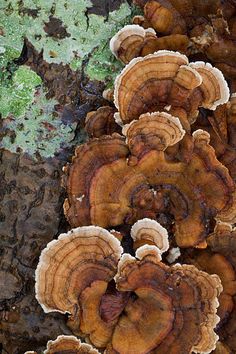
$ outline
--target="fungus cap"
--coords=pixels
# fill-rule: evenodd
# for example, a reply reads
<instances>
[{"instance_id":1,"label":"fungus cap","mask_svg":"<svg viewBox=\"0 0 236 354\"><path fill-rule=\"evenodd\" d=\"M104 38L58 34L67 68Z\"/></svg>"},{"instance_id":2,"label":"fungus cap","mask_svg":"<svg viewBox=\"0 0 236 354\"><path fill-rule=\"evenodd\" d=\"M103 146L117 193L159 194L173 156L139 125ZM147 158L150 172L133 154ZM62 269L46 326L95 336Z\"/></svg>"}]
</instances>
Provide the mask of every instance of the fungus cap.
<instances>
[{"instance_id":1,"label":"fungus cap","mask_svg":"<svg viewBox=\"0 0 236 354\"><path fill-rule=\"evenodd\" d=\"M89 344L85 343L82 343L79 339L74 336L60 335L54 340L52 340L48 341L47 345L47 349L42 353L47 354L58 354L56 353L65 354L99 354L99 352L93 347ZM33 351L29 351L24 354L37 354L37 353Z\"/></svg>"},{"instance_id":2,"label":"fungus cap","mask_svg":"<svg viewBox=\"0 0 236 354\"><path fill-rule=\"evenodd\" d=\"M200 61L196 62L190 63L190 67L198 71L203 79L200 88L202 90L204 98L202 106L209 109L214 110L218 107L216 106L226 103L229 99L229 89L226 81L221 71L213 66L209 63L204 62Z\"/></svg>"},{"instance_id":3,"label":"fungus cap","mask_svg":"<svg viewBox=\"0 0 236 354\"><path fill-rule=\"evenodd\" d=\"M141 58L133 58L130 62L122 71L115 81L114 102L119 112L116 115L116 120L124 123L128 123L135 119L138 119L141 114L149 112L163 111L166 105L170 104L174 107L182 107L189 112L190 116L196 113L196 109L202 100L200 90L198 93L194 93L195 88L201 85L202 79L197 71L188 66L188 60L186 56L177 52L163 50L159 51Z\"/></svg>"},{"instance_id":4,"label":"fungus cap","mask_svg":"<svg viewBox=\"0 0 236 354\"><path fill-rule=\"evenodd\" d=\"M126 137L126 142L129 146L132 155L138 155L142 152L148 149L152 149L164 151L167 147L175 144L181 140L185 134L185 130L183 129L181 124L178 118L171 115L165 112L155 112L151 113L147 113L140 116L138 120L135 120L130 123L125 125L122 130L123 133Z\"/></svg>"},{"instance_id":5,"label":"fungus cap","mask_svg":"<svg viewBox=\"0 0 236 354\"><path fill-rule=\"evenodd\" d=\"M76 310L75 306L78 301L78 297L85 287L86 287L96 280L111 280L114 275L116 270L116 266L122 252L122 249L118 240L106 230L96 226L88 226L74 229L65 234L61 234L58 239L50 242L41 254L35 275L36 281L35 286L36 298L46 313L53 311L74 314ZM100 263L101 257L105 259L102 265Z\"/></svg>"},{"instance_id":6,"label":"fungus cap","mask_svg":"<svg viewBox=\"0 0 236 354\"><path fill-rule=\"evenodd\" d=\"M131 236L134 241L134 248L136 249L144 245L152 245L156 246L159 250L161 254L167 251L169 247L168 234L165 228L160 225L157 221L146 218L136 222L132 227L131 230Z\"/></svg>"}]
</instances>

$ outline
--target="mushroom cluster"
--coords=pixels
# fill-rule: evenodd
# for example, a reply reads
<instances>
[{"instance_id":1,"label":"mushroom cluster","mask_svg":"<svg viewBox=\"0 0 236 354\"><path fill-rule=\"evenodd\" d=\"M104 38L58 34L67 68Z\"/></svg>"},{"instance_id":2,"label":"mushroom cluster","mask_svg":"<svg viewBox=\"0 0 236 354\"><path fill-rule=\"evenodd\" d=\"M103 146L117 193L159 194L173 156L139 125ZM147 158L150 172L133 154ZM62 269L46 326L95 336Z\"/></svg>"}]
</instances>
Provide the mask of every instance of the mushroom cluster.
<instances>
[{"instance_id":1,"label":"mushroom cluster","mask_svg":"<svg viewBox=\"0 0 236 354\"><path fill-rule=\"evenodd\" d=\"M213 217L230 222L235 220L235 208L234 183L227 170L216 158L214 150L209 144L209 134L201 130L196 131L184 141L185 133L178 118L165 112L143 113L140 118L123 127L124 137L115 134L94 139L83 145L78 147L72 162L65 167L64 185L67 189L68 197L64 203L65 214L72 227L88 225L92 224L107 228L126 224L131 225L140 218L147 217L158 220L159 214L172 215L172 228L177 245L181 247L206 246L205 239L208 233L209 224ZM178 142L182 142L182 147L178 159L171 159L165 150ZM214 193L211 192L214 185Z\"/></svg>"},{"instance_id":2,"label":"mushroom cluster","mask_svg":"<svg viewBox=\"0 0 236 354\"><path fill-rule=\"evenodd\" d=\"M230 353L236 351L236 340L232 334L236 328L236 232L233 226L236 222L236 108L236 95L231 93L220 69L227 73L229 68L220 64L209 52L211 48L204 36L212 29L212 36L221 35L220 28L235 15L230 5L220 1L168 0L135 0L144 12L144 16L135 16L132 25L125 26L110 41L111 52L126 65L116 79L113 88L104 92L107 105L87 114L85 125L89 140L76 148L72 161L65 166L62 183L68 194L64 204L64 213L72 229L51 242L42 252L36 272L36 298L46 313L56 311L67 315L67 324L73 333L107 354L147 354ZM218 67L204 61L189 61L186 55L195 55L198 49ZM93 353L97 351L75 339L76 345L75 353ZM55 342L48 345L47 353L53 353ZM69 350L74 353L64 342L59 352ZM228 30L234 30L233 19ZM207 20L203 18L206 13L211 14Z\"/></svg>"},{"instance_id":3,"label":"mushroom cluster","mask_svg":"<svg viewBox=\"0 0 236 354\"><path fill-rule=\"evenodd\" d=\"M235 43L236 33L236 9L234 0L223 1L217 0L139 0L132 1L140 7L144 12L143 16L134 16L133 23L145 29L152 27L155 31L151 40L145 40L139 53L139 56L148 54L160 49L166 49L177 50L189 55L195 56L199 55L206 60L210 60L221 70L228 79L236 79L236 68L235 61L236 47Z\"/></svg>"},{"instance_id":4,"label":"mushroom cluster","mask_svg":"<svg viewBox=\"0 0 236 354\"><path fill-rule=\"evenodd\" d=\"M123 252L120 242L112 233L98 226L86 226L74 229L48 244L47 248L43 250L36 272L36 297L43 308L45 312L57 311L69 314L68 325L75 335L80 335L98 348L105 349L105 353L180 353L184 354L192 352L199 353L206 353L214 349L218 338L213 329L220 320L216 312L218 305L217 299L223 287L218 276L209 274L199 270L192 265L183 265L177 264L170 267L161 261L162 255L168 248L168 235L166 230L154 220L144 219L134 224L131 230L131 236L136 250L135 257Z\"/></svg>"},{"instance_id":5,"label":"mushroom cluster","mask_svg":"<svg viewBox=\"0 0 236 354\"><path fill-rule=\"evenodd\" d=\"M75 336L71 336L59 335L54 341L50 340L47 344L47 349L42 353L47 354L59 354L57 353L64 354L99 354L99 352L89 344L83 343L76 337ZM33 351L28 351L24 353L27 354L37 354L37 352Z\"/></svg>"}]
</instances>

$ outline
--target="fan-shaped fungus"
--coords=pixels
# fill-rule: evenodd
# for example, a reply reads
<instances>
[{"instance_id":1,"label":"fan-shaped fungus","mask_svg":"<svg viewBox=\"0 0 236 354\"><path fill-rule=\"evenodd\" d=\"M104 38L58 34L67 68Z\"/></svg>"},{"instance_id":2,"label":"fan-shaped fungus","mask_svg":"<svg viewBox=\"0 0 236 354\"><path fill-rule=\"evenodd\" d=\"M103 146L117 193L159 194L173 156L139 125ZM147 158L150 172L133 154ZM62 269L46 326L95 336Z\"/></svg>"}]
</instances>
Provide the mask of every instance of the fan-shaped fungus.
<instances>
[{"instance_id":1,"label":"fan-shaped fungus","mask_svg":"<svg viewBox=\"0 0 236 354\"><path fill-rule=\"evenodd\" d=\"M201 131L194 132L194 138L190 138L190 146L186 157L183 153L180 161L176 160L170 161L165 154L164 150L173 143L178 141L184 134L178 119L166 114L155 113L145 115L125 129L131 154L122 137L117 135L93 140L76 149L76 154L71 165L66 165L64 183L68 193L68 198L65 203L65 215L73 227L91 224L99 225L103 227L111 227L126 224L132 224L139 219L146 217L156 219L160 212L173 215L175 222L174 232L177 245L181 247L195 246L204 241L207 234L208 225L214 216L221 217L222 212L226 218L227 212L231 218L235 203L233 194L234 184L228 173L227 169L219 163L215 156L214 150L208 143L209 137L208 133Z\"/></svg>"},{"instance_id":2,"label":"fan-shaped fungus","mask_svg":"<svg viewBox=\"0 0 236 354\"><path fill-rule=\"evenodd\" d=\"M138 157L145 153L148 150L160 150L164 151L168 146L172 146L181 140L185 134L185 133L178 118L174 117L168 113L162 112L156 112L150 113L142 114L137 121L135 120L128 124L124 126L122 131L126 138L127 143L132 154L133 155Z\"/></svg>"},{"instance_id":3,"label":"fan-shaped fungus","mask_svg":"<svg viewBox=\"0 0 236 354\"><path fill-rule=\"evenodd\" d=\"M236 294L236 276L235 271L229 261L221 254L217 253L213 254L206 251L204 251L199 254L197 254L191 262L199 268L204 271L210 274L217 274L221 280L222 286L223 286L223 290L219 297L219 307L217 313L220 317L221 320L225 320L229 315L232 311L234 306L233 298Z\"/></svg>"},{"instance_id":4,"label":"fan-shaped fungus","mask_svg":"<svg viewBox=\"0 0 236 354\"><path fill-rule=\"evenodd\" d=\"M134 58L139 56L143 46L147 39L152 38L157 38L154 30L150 28L146 29L140 26L136 25L128 25L123 28L111 39L110 44L110 48L115 57L120 60L127 65L130 61Z\"/></svg>"},{"instance_id":5,"label":"fan-shaped fungus","mask_svg":"<svg viewBox=\"0 0 236 354\"><path fill-rule=\"evenodd\" d=\"M59 335L56 340L50 340L47 344L47 349L42 353L47 354L95 354L99 354L99 352L89 344L85 343L81 343L80 339L79 339L74 336ZM29 351L24 354L38 354L35 352L29 352Z\"/></svg>"},{"instance_id":6,"label":"fan-shaped fungus","mask_svg":"<svg viewBox=\"0 0 236 354\"><path fill-rule=\"evenodd\" d=\"M155 222L145 219L135 225L132 232L139 238L151 240L160 245L161 249L153 245L144 245L137 249L135 258L126 253L121 257L122 250L117 239L104 229L94 226L78 228L60 236L58 240L52 241L42 253L36 272L36 290L37 298L45 311L51 311L70 312L68 324L74 333L79 333L99 348L106 348L106 353L141 354L146 354L150 352L187 354L192 352L201 353L209 352L214 349L218 336L214 333L214 329L219 319L215 312L218 304L217 298L222 290L219 278L198 270L194 266L182 265L168 266L161 262L161 252L167 249L167 236L162 227ZM160 235L164 236L162 244L160 240Z\"/></svg>"},{"instance_id":7,"label":"fan-shaped fungus","mask_svg":"<svg viewBox=\"0 0 236 354\"><path fill-rule=\"evenodd\" d=\"M179 53L163 50L161 50L153 54L148 55L143 58L135 58L127 65L116 79L115 83L114 102L119 112L115 114L118 123L128 123L135 119L138 119L141 114L149 112L164 111L167 106L170 113L179 117L183 125L187 119L191 124L195 120L198 113L198 108L202 106L208 108L215 109L217 105L221 104L227 101L229 96L229 92L227 84L219 70L211 67L211 65L204 65L198 62L189 64L186 56Z\"/></svg>"},{"instance_id":8,"label":"fan-shaped fungus","mask_svg":"<svg viewBox=\"0 0 236 354\"><path fill-rule=\"evenodd\" d=\"M112 107L108 106L104 106L97 109L99 110L89 112L86 117L85 124L85 129L88 134L90 138L99 137L103 135L110 135L115 132L121 133L121 129L119 125L115 122L114 118L114 114L116 111L116 109Z\"/></svg>"},{"instance_id":9,"label":"fan-shaped fungus","mask_svg":"<svg viewBox=\"0 0 236 354\"><path fill-rule=\"evenodd\" d=\"M135 25L128 25L123 28L111 39L110 44L110 48L115 57L124 63L127 64L134 58L141 56L142 57L148 54L151 54L159 50L164 49L179 51L187 54L189 43L190 43L188 38L186 35L178 34L173 34L158 38L155 32L152 28L148 28L144 29L143 27L133 24Z\"/></svg>"},{"instance_id":10,"label":"fan-shaped fungus","mask_svg":"<svg viewBox=\"0 0 236 354\"><path fill-rule=\"evenodd\" d=\"M168 250L169 246L168 238L168 234L165 228L162 227L159 223L154 220L153 220L146 218L136 222L132 227L131 230L131 236L134 242L134 249L136 249L144 245L155 245L160 251L160 253L163 253Z\"/></svg>"}]
</instances>

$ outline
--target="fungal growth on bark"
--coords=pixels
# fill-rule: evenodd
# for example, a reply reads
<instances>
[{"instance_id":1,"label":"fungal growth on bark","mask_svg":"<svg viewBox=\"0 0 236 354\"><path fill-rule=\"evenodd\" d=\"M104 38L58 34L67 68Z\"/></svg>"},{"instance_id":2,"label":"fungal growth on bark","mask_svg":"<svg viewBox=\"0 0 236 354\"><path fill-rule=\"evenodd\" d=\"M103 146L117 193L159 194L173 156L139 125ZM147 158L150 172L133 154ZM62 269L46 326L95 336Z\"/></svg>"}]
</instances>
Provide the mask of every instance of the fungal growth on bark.
<instances>
[{"instance_id":1,"label":"fungal growth on bark","mask_svg":"<svg viewBox=\"0 0 236 354\"><path fill-rule=\"evenodd\" d=\"M152 0L133 0L134 3L141 7L144 16L136 16L133 22L145 28L150 27L156 30L158 34L158 39L174 35L180 35L185 36L189 39L188 54L194 54L198 53L206 59L211 61L218 68L223 71L224 75L229 79L236 79L236 73L235 59L236 49L235 43L236 33L235 19L236 11L234 1L206 0L185 0L184 2L179 0L162 0L158 1ZM165 49L171 49L166 46Z\"/></svg>"},{"instance_id":2,"label":"fungal growth on bark","mask_svg":"<svg viewBox=\"0 0 236 354\"><path fill-rule=\"evenodd\" d=\"M236 274L234 268L226 257L219 253L213 253L209 251L202 251L201 253L195 256L191 263L195 265L198 268L210 274L217 274L222 282L223 290L219 297L219 307L217 313L222 321L226 320L234 308L234 302L233 298L236 294Z\"/></svg>"},{"instance_id":3,"label":"fungal growth on bark","mask_svg":"<svg viewBox=\"0 0 236 354\"><path fill-rule=\"evenodd\" d=\"M167 266L161 260L161 253L167 250L168 246L167 232L156 221L145 219L133 226L132 236L136 241L147 240L150 245L143 245L136 250L136 258L124 253L121 257L122 249L118 240L107 231L99 227L91 226L74 229L48 244L47 248L43 250L36 272L36 296L45 312L57 311L69 314L68 325L75 335L80 335L98 348L106 349L106 353L148 353L152 351L162 353L174 353L177 349L179 354L185 354L193 352L200 353L209 352L214 349L218 336L213 331L220 318L215 314L218 306L217 299L223 288L217 275L210 275L190 265L179 265Z\"/></svg>"},{"instance_id":4,"label":"fungal growth on bark","mask_svg":"<svg viewBox=\"0 0 236 354\"><path fill-rule=\"evenodd\" d=\"M59 335L55 340L50 340L47 344L47 349L42 353L47 354L59 354L57 353L64 354L99 354L99 352L89 344L85 343L82 343L79 339L74 336ZM29 351L24 354L36 354L38 353L33 351Z\"/></svg>"},{"instance_id":5,"label":"fungal growth on bark","mask_svg":"<svg viewBox=\"0 0 236 354\"><path fill-rule=\"evenodd\" d=\"M159 250L161 254L167 251L169 248L168 234L165 228L162 227L159 223L154 220L153 220L146 218L138 221L132 226L130 234L134 242L133 246L135 250L145 245L152 245L156 246Z\"/></svg>"},{"instance_id":6,"label":"fungal growth on bark","mask_svg":"<svg viewBox=\"0 0 236 354\"><path fill-rule=\"evenodd\" d=\"M134 58L140 56L143 47L145 47L151 38L157 38L154 30L150 28L144 29L143 27L136 25L128 25L123 28L111 39L110 43L110 47L111 51L115 56L119 60L126 64L130 62Z\"/></svg>"},{"instance_id":7,"label":"fungal growth on bark","mask_svg":"<svg viewBox=\"0 0 236 354\"><path fill-rule=\"evenodd\" d=\"M115 132L121 133L121 128L115 121L113 116L116 111L116 109L112 107L108 106L104 106L99 108L95 111L92 111L87 114L85 122L85 129L87 133L90 138L97 138L103 135L110 135Z\"/></svg>"},{"instance_id":8,"label":"fungal growth on bark","mask_svg":"<svg viewBox=\"0 0 236 354\"><path fill-rule=\"evenodd\" d=\"M156 112L150 113L142 114L139 118L124 126L122 132L126 137L126 141L129 147L131 154L134 156L140 157L150 150L164 151L167 147L172 146L181 141L185 134L179 119L165 112Z\"/></svg>"},{"instance_id":9,"label":"fungal growth on bark","mask_svg":"<svg viewBox=\"0 0 236 354\"><path fill-rule=\"evenodd\" d=\"M91 141L77 148L73 161L64 168L64 186L69 194L64 204L65 215L72 227L92 224L107 228L125 224L131 225L138 220L145 217L156 219L161 212L173 215L175 240L178 246L183 247L195 246L201 244L205 247L203 243L207 234L209 221L214 217L234 220L235 214L234 184L228 173L227 169L216 159L214 150L209 144L209 133L197 130L188 142L187 151L182 153L180 159L170 160L164 150L170 145L180 140L184 136L184 132L178 119L165 113L157 113L142 115L139 120L124 128L128 146L121 135L105 136Z\"/></svg>"},{"instance_id":10,"label":"fungal growth on bark","mask_svg":"<svg viewBox=\"0 0 236 354\"><path fill-rule=\"evenodd\" d=\"M175 52L165 50L161 50L153 54L148 55L142 58L135 58L127 65L116 79L115 83L114 100L115 105L119 112L115 114L117 122L121 124L125 124L139 118L141 114L149 112L163 111L167 111L171 114L178 116L185 129L189 130L189 124L195 121L198 114L199 107L209 108L214 110L218 105L226 102L229 97L229 90L226 82L221 72L217 69L208 64L202 62L190 63L185 55Z\"/></svg>"},{"instance_id":11,"label":"fungal growth on bark","mask_svg":"<svg viewBox=\"0 0 236 354\"><path fill-rule=\"evenodd\" d=\"M236 270L236 256L235 252L236 246L236 229L231 226L233 225L226 223L217 223L214 232L207 237L207 242L212 251L219 253L226 257L226 258L233 266Z\"/></svg>"},{"instance_id":12,"label":"fungal growth on bark","mask_svg":"<svg viewBox=\"0 0 236 354\"><path fill-rule=\"evenodd\" d=\"M159 50L164 49L179 51L185 54L188 52L189 40L187 36L179 34L174 34L162 37L158 37L154 29L152 28L144 28L136 24L131 25L127 25L122 29L111 39L110 44L110 48L115 57L125 64L128 64L133 58L146 56L147 54L151 54ZM136 16L136 21L139 17L141 16Z\"/></svg>"},{"instance_id":13,"label":"fungal growth on bark","mask_svg":"<svg viewBox=\"0 0 236 354\"><path fill-rule=\"evenodd\" d=\"M218 107L211 115L208 111L207 117L200 116L194 125L194 129L203 129L208 131L211 137L211 144L215 149L217 158L227 167L234 181L236 180L236 95L234 92L227 103Z\"/></svg>"}]
</instances>

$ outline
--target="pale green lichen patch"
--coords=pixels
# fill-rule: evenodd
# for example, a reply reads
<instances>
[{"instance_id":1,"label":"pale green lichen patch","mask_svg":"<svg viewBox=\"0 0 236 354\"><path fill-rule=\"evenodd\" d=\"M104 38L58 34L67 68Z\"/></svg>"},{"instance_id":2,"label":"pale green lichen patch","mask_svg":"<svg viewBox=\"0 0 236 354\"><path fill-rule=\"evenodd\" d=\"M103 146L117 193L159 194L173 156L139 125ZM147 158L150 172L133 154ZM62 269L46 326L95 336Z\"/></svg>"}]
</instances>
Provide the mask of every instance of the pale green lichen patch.
<instances>
[{"instance_id":1,"label":"pale green lichen patch","mask_svg":"<svg viewBox=\"0 0 236 354\"><path fill-rule=\"evenodd\" d=\"M126 1L117 10L109 12L107 18L97 15L88 10L93 6L90 0L1 0L0 33L0 112L3 119L2 123L4 132L1 146L14 152L20 149L32 155L39 152L43 157L50 157L64 147L72 144L71 140L74 139L76 123L63 124L60 114L54 106L59 103L55 100L47 100L45 91L40 77L27 66L17 66L15 59L20 57L25 38L30 42L38 52L42 51L44 60L49 63L69 64L72 70L79 70L83 68L91 80L95 79L113 83L113 79L120 71L122 66L112 55L109 48L109 40L123 25L130 22L133 10ZM54 34L52 23L52 17L54 22L58 21L58 27ZM82 142L85 137L82 132L79 137Z\"/></svg>"},{"instance_id":2,"label":"pale green lichen patch","mask_svg":"<svg viewBox=\"0 0 236 354\"><path fill-rule=\"evenodd\" d=\"M34 46L39 51L43 50L43 55L45 60L50 63L70 63L77 58L81 60L91 53L94 49L98 47L102 41L107 40L112 36L112 32L116 31L119 26L122 27L122 23L131 13L128 3L123 3L118 10L110 12L107 19L102 16L91 14L87 15L87 11L93 4L88 0L57 0L59 1L45 0L8 0L3 2L2 9L2 15L0 19L0 27L2 34L0 37L0 47L4 47L9 46L20 51L23 44L23 38L26 37ZM68 34L65 38L61 38L56 35L50 34L45 30L45 26L50 20L51 15L55 19L59 19ZM32 15L32 11L35 11Z\"/></svg>"},{"instance_id":3,"label":"pale green lichen patch","mask_svg":"<svg viewBox=\"0 0 236 354\"><path fill-rule=\"evenodd\" d=\"M85 70L86 74L93 80L97 80L104 81L112 86L114 80L117 75L123 68L123 64L117 60L111 52L109 46L109 42L103 41L99 47L95 50L88 63Z\"/></svg>"},{"instance_id":4,"label":"pale green lichen patch","mask_svg":"<svg viewBox=\"0 0 236 354\"><path fill-rule=\"evenodd\" d=\"M15 153L19 148L33 156L38 151L42 157L51 157L61 149L67 146L74 137L75 124L66 125L62 123L59 113L55 110L56 100L47 100L42 89L35 92L33 101L25 115L22 115L17 118L10 116L3 121L4 127L8 134L2 138L1 146ZM14 135L10 133L14 131Z\"/></svg>"},{"instance_id":5,"label":"pale green lichen patch","mask_svg":"<svg viewBox=\"0 0 236 354\"><path fill-rule=\"evenodd\" d=\"M32 101L33 101L35 90L35 88L41 84L41 78L33 71L29 67L25 66L21 66L14 72L12 78L8 80L2 80L0 88L0 112L3 118L7 117L7 115L11 114L16 117L18 117L24 114Z\"/></svg>"}]
</instances>

